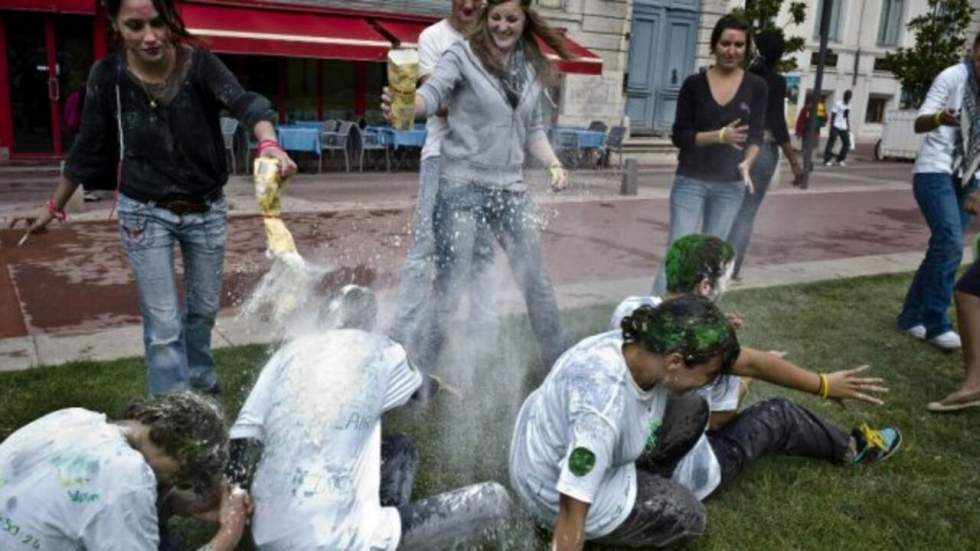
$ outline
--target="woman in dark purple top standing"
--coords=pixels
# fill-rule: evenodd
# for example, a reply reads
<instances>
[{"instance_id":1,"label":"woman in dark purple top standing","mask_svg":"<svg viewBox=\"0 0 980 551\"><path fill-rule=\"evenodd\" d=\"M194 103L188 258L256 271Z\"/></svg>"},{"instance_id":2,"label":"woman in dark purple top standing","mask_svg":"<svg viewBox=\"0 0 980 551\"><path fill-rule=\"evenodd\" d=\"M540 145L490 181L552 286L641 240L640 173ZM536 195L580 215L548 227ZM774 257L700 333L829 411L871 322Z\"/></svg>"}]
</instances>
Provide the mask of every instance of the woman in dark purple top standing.
<instances>
[{"instance_id":1,"label":"woman in dark purple top standing","mask_svg":"<svg viewBox=\"0 0 980 551\"><path fill-rule=\"evenodd\" d=\"M703 233L727 239L746 192L753 193L750 171L762 144L765 121L767 90L765 80L744 70L744 62L751 45L750 26L739 16L730 14L721 18L713 29L710 42L716 63L707 70L688 77L681 86L671 140L680 149L678 166L670 197L670 224L668 245L682 236L694 233ZM653 289L653 295L662 296L666 285L662 262Z\"/></svg>"}]
</instances>

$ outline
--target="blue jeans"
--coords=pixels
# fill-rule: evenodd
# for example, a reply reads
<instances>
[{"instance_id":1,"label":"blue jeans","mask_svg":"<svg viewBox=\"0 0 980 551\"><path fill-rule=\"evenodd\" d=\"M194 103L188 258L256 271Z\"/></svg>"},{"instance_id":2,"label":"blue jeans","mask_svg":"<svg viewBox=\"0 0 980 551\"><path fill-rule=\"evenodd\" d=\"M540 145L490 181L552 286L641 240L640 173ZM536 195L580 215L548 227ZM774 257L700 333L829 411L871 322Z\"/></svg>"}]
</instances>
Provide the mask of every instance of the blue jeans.
<instances>
[{"instance_id":1,"label":"blue jeans","mask_svg":"<svg viewBox=\"0 0 980 551\"><path fill-rule=\"evenodd\" d=\"M440 157L434 156L422 160L420 166L418 198L412 226L412 238L400 276L398 299L396 311L388 332L392 339L404 345L411 351L427 338L426 330L431 324L432 308L430 298L434 274L434 261L436 254L436 240L434 226L435 212L440 180ZM488 331L496 326L496 311L493 306L491 274L486 270L477 269L477 273L471 274L475 282L469 287L471 306L470 322ZM493 255L491 238L488 234L482 236L475 253L479 258L478 267L491 265Z\"/></svg>"},{"instance_id":2,"label":"blue jeans","mask_svg":"<svg viewBox=\"0 0 980 551\"><path fill-rule=\"evenodd\" d=\"M668 241L668 248L679 238L689 234L700 233L708 234L727 240L733 223L742 203L746 188L743 182L710 182L677 174L671 189L670 200L670 221ZM652 292L656 296L664 296L666 289L665 265L663 259L660 264Z\"/></svg>"},{"instance_id":3,"label":"blue jeans","mask_svg":"<svg viewBox=\"0 0 980 551\"><path fill-rule=\"evenodd\" d=\"M143 320L145 359L148 375L148 390L151 395L191 388L207 392L215 387L217 380L211 348L211 333L219 308L226 237L227 205L223 197L211 203L207 213L179 215L149 203L141 203L120 194L118 209L118 224L124 248L135 276ZM176 282L173 249L175 242L180 245L184 268L184 306L180 304Z\"/></svg>"},{"instance_id":4,"label":"blue jeans","mask_svg":"<svg viewBox=\"0 0 980 551\"><path fill-rule=\"evenodd\" d=\"M533 203L528 193L505 191L467 182L456 182L442 179L436 213L437 270L435 284L437 305L424 360L434 366L443 348L445 335L465 288L470 284L470 273L487 271L472 264L480 261L480 256L473 253L480 247L480 236L491 232L508 258L513 276L524 297L532 328L540 344L543 362L548 368L564 350L557 300L541 254L540 236ZM467 337L479 341L485 340L482 335ZM485 306L483 299L477 306Z\"/></svg>"},{"instance_id":5,"label":"blue jeans","mask_svg":"<svg viewBox=\"0 0 980 551\"><path fill-rule=\"evenodd\" d=\"M925 325L927 338L934 337L952 329L947 313L952 297L955 274L962 260L963 236L974 218L963 210L963 200L978 186L975 179L965 188L960 188L950 174L940 173L914 174L913 183L914 197L929 227L931 233L925 257L915 274L898 319L898 328L905 330L920 324Z\"/></svg>"},{"instance_id":6,"label":"blue jeans","mask_svg":"<svg viewBox=\"0 0 980 551\"><path fill-rule=\"evenodd\" d=\"M735 259L734 274L739 273L746 254L753 230L756 216L759 208L767 192L779 161L779 148L774 142L766 142L761 146L759 154L754 163L750 172L754 187L754 193L746 193L739 211L730 231L728 241L734 249L736 255Z\"/></svg>"}]
</instances>

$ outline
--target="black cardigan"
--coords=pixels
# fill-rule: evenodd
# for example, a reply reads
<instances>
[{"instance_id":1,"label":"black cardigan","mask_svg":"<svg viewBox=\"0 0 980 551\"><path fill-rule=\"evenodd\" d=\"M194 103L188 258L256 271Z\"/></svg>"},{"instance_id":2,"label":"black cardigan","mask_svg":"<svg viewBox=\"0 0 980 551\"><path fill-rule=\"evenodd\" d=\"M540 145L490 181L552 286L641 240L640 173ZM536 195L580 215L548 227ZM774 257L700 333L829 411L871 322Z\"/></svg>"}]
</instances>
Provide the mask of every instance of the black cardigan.
<instances>
[{"instance_id":1,"label":"black cardigan","mask_svg":"<svg viewBox=\"0 0 980 551\"><path fill-rule=\"evenodd\" d=\"M145 90L127 76L122 54L113 54L97 62L90 71L80 131L65 166L65 177L87 189L115 189L119 146L117 107L117 85L122 113L121 122L125 155L122 167L121 192L134 199L146 202L174 196L211 197L218 195L228 178L224 144L220 126L220 112L225 109L250 131L260 121L277 122L268 100L260 95L244 91L236 79L218 58L205 49L193 48L186 77L175 96L169 103L152 108Z\"/></svg>"},{"instance_id":2,"label":"black cardigan","mask_svg":"<svg viewBox=\"0 0 980 551\"><path fill-rule=\"evenodd\" d=\"M677 174L708 181L737 181L742 179L737 167L744 159L744 150L739 150L727 144L696 145L695 138L697 132L716 131L736 120L749 125L748 142L743 146L762 144L765 121L767 90L765 81L746 70L738 90L732 100L723 106L718 105L711 93L706 73L697 73L686 78L680 90L672 136L673 143L680 149Z\"/></svg>"}]
</instances>

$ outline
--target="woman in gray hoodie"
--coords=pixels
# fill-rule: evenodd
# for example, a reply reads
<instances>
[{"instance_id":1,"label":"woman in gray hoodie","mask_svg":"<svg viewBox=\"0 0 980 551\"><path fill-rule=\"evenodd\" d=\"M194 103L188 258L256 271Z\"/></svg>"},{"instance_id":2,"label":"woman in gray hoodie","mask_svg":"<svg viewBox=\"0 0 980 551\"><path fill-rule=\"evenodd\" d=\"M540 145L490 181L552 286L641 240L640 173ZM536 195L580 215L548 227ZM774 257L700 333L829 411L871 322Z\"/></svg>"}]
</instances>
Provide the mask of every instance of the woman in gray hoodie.
<instances>
[{"instance_id":1,"label":"woman in gray hoodie","mask_svg":"<svg viewBox=\"0 0 980 551\"><path fill-rule=\"evenodd\" d=\"M488 0L485 12L468 40L454 45L447 50L430 77L419 90L414 101L416 117L428 116L447 106L449 134L442 140L440 182L435 217L437 257L435 326L418 360L421 366L434 366L442 349L446 328L459 304L461 291L471 273L474 245L485 224L494 235L507 256L514 276L524 296L533 329L540 343L544 365L549 366L564 350L556 298L541 255L539 230L533 203L522 174L526 149L550 170L552 191L563 190L568 177L547 139L540 106L543 90L553 77L551 65L534 40L537 35L563 58L571 57L563 40L530 6L530 0ZM382 110L390 114L390 94L384 90Z\"/></svg>"}]
</instances>

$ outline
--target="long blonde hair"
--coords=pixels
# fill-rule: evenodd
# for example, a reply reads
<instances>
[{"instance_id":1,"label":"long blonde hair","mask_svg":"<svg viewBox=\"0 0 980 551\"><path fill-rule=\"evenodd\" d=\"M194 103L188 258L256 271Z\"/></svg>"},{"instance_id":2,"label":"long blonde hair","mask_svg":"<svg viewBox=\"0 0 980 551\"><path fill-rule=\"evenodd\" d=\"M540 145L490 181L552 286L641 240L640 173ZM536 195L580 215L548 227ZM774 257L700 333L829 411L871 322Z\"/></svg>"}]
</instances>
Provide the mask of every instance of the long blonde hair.
<instances>
[{"instance_id":1,"label":"long blonde hair","mask_svg":"<svg viewBox=\"0 0 980 551\"><path fill-rule=\"evenodd\" d=\"M556 78L551 64L534 39L536 35L563 59L570 59L574 57L568 47L565 39L558 31L548 25L536 10L531 8L531 0L519 0L526 19L524 30L521 37L527 58L534 69L538 79L545 83L552 84ZM493 7L506 3L512 0L488 0L479 21L475 26L469 37L471 48L487 70L496 76L503 78L507 69L493 51L495 47L489 28L489 14Z\"/></svg>"}]
</instances>

